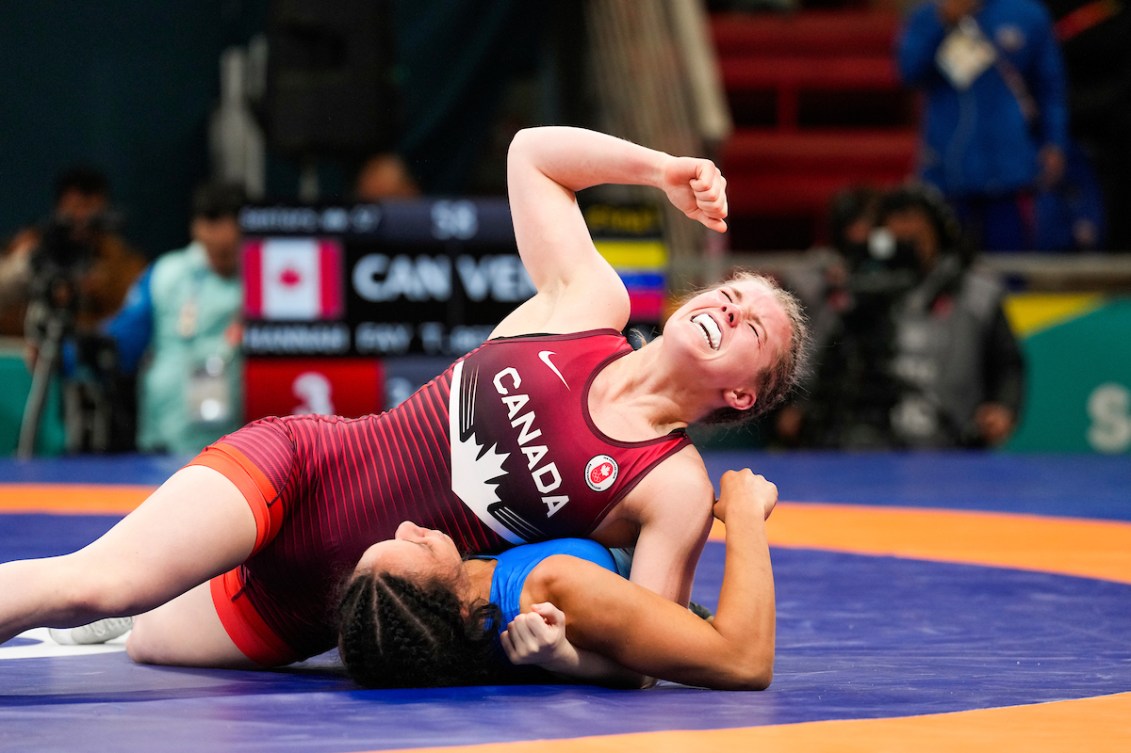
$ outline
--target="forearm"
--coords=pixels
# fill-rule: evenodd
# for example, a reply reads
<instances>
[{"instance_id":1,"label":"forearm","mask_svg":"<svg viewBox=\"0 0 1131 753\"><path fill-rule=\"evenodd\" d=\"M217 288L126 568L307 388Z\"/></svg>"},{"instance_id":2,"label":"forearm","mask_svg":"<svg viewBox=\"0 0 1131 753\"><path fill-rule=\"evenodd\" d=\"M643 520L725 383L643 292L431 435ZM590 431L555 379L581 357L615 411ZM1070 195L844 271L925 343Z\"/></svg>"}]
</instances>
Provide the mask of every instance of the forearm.
<instances>
[{"instance_id":1,"label":"forearm","mask_svg":"<svg viewBox=\"0 0 1131 753\"><path fill-rule=\"evenodd\" d=\"M724 640L735 649L733 660L755 676L763 677L767 686L771 680L776 637L776 601L771 561L764 520L761 514L748 506L731 511L726 520L726 558L718 605L712 625Z\"/></svg>"},{"instance_id":2,"label":"forearm","mask_svg":"<svg viewBox=\"0 0 1131 753\"><path fill-rule=\"evenodd\" d=\"M577 647L590 650L639 673L656 678L712 688L749 690L767 688L772 678L776 625L773 580L764 521L777 498L777 487L747 471L724 474L720 499L715 508L727 525L727 559L718 610L713 621L702 620L683 607L593 566L574 566L540 574L541 586L547 592L538 598L550 599L570 616L566 637Z\"/></svg>"},{"instance_id":3,"label":"forearm","mask_svg":"<svg viewBox=\"0 0 1131 753\"><path fill-rule=\"evenodd\" d=\"M557 654L549 661L541 665L543 669L558 675L613 687L643 688L652 684L653 680L637 672L632 671L601 655L590 651L579 649L567 640L559 646Z\"/></svg>"},{"instance_id":4,"label":"forearm","mask_svg":"<svg viewBox=\"0 0 1131 753\"><path fill-rule=\"evenodd\" d=\"M1050 34L1043 42L1033 88L1040 116L1040 125L1043 145L1052 145L1064 152L1068 146L1068 127L1067 84L1060 50L1055 38Z\"/></svg>"},{"instance_id":5,"label":"forearm","mask_svg":"<svg viewBox=\"0 0 1131 753\"><path fill-rule=\"evenodd\" d=\"M533 167L556 183L572 191L603 184L645 185L659 187L662 182L664 162L671 158L667 154L602 133L578 128L559 126L547 126L521 130L513 139L507 161L512 170Z\"/></svg>"}]
</instances>

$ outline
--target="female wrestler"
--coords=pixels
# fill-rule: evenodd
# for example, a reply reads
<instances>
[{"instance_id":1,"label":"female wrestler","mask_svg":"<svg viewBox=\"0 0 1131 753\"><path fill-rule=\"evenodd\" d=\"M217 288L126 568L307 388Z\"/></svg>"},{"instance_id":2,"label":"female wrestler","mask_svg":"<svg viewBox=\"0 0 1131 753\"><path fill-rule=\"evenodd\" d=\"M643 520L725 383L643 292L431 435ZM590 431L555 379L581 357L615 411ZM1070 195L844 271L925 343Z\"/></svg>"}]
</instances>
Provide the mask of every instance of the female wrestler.
<instances>
[{"instance_id":1,"label":"female wrestler","mask_svg":"<svg viewBox=\"0 0 1131 753\"><path fill-rule=\"evenodd\" d=\"M636 546L631 580L673 601L686 604L697 559L711 523L712 485L683 428L692 421L756 414L779 402L794 381L807 335L795 301L763 278L742 277L692 297L667 320L662 337L634 352L620 333L629 315L628 295L618 276L593 247L574 192L601 183L641 184L658 188L690 217L719 232L726 228L725 181L709 160L672 156L592 131L551 127L525 130L515 136L508 157L508 188L518 249L538 292L499 323L491 338L392 411L356 419L322 416L296 416L258 420L207 448L108 533L71 556L0 564L0 642L33 625L74 626L109 616L138 615L127 649L139 661L212 666L275 666L300 659L333 647L334 588L371 543L393 537L398 523L409 518L450 532L462 552L492 552L523 542L567 536L591 537L609 546Z\"/></svg>"},{"instance_id":2,"label":"female wrestler","mask_svg":"<svg viewBox=\"0 0 1131 753\"><path fill-rule=\"evenodd\" d=\"M450 537L405 522L394 539L374 545L363 557L341 600L339 651L348 672L362 685L383 687L464 684L509 680L513 664L532 664L562 675L617 685L634 684L653 678L721 689L764 689L772 678L775 636L774 586L764 525L777 500L776 486L747 470L723 474L715 515L726 524L726 562L717 615L710 622L618 576L610 552L592 540L565 539L515 547L494 557L462 560Z\"/></svg>"}]
</instances>

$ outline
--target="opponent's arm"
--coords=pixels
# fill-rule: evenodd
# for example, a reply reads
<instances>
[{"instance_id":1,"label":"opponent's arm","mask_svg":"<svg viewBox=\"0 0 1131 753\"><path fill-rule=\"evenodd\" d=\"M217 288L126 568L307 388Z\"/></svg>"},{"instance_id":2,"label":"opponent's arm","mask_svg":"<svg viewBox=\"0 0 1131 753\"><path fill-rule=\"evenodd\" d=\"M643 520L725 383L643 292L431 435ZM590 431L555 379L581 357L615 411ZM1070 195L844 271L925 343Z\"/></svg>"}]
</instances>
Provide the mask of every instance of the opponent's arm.
<instances>
[{"instance_id":1,"label":"opponent's arm","mask_svg":"<svg viewBox=\"0 0 1131 753\"><path fill-rule=\"evenodd\" d=\"M500 636L501 645L509 661L516 665L538 666L547 671L574 679L594 682L614 687L641 688L653 684L652 679L627 669L607 658L593 652L579 649L566 638L566 618L562 611L549 602L533 603L528 610L516 616Z\"/></svg>"},{"instance_id":2,"label":"opponent's arm","mask_svg":"<svg viewBox=\"0 0 1131 753\"><path fill-rule=\"evenodd\" d=\"M697 564L711 527L714 489L698 455L691 447L664 462L662 467L647 475L613 514L636 527L634 549L630 577L632 582L685 607L689 600ZM624 545L604 538L604 531L599 529L591 536L607 546Z\"/></svg>"},{"instance_id":3,"label":"opponent's arm","mask_svg":"<svg viewBox=\"0 0 1131 753\"><path fill-rule=\"evenodd\" d=\"M592 651L640 674L688 684L723 689L764 689L772 679L776 621L773 579L764 521L776 502L776 486L746 470L724 474L716 513L727 525L726 561L718 608L713 622L704 621L681 606L634 585L593 564L565 557L551 557L537 567L526 585L535 601L550 601L562 609L567 619L566 636L577 649Z\"/></svg>"},{"instance_id":4,"label":"opponent's arm","mask_svg":"<svg viewBox=\"0 0 1131 753\"><path fill-rule=\"evenodd\" d=\"M716 230L724 230L726 210L725 182L713 163L705 159L679 158L601 133L570 127L544 127L521 130L512 140L507 161L508 194L518 251L538 293L503 320L491 336L513 335L533 331L573 331L601 327L624 328L629 314L628 294L615 271L596 250L574 195L583 188L604 184L644 185L659 188L689 216Z\"/></svg>"}]
</instances>

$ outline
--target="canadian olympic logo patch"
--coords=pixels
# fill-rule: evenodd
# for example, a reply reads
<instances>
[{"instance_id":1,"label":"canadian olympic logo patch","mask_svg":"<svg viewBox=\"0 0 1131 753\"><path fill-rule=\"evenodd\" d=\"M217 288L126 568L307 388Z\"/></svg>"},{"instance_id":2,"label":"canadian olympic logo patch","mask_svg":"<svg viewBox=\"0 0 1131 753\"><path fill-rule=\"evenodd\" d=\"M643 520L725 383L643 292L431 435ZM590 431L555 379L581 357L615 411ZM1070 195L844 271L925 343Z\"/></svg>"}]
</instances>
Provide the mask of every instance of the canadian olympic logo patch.
<instances>
[{"instance_id":1,"label":"canadian olympic logo patch","mask_svg":"<svg viewBox=\"0 0 1131 753\"><path fill-rule=\"evenodd\" d=\"M618 467L616 461L608 455L596 455L588 461L585 472L586 481L589 487L595 491L605 491L615 482L618 472Z\"/></svg>"}]
</instances>

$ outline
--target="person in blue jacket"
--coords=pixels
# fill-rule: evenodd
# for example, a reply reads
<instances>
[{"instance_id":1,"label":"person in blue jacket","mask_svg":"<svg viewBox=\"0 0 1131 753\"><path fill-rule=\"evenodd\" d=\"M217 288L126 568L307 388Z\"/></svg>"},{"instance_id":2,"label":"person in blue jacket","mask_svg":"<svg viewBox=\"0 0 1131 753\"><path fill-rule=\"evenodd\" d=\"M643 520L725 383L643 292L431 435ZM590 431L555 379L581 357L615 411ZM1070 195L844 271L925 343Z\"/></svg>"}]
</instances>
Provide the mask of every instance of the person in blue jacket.
<instances>
[{"instance_id":1,"label":"person in blue jacket","mask_svg":"<svg viewBox=\"0 0 1131 753\"><path fill-rule=\"evenodd\" d=\"M1063 176L1068 133L1067 97L1063 64L1049 13L1037 0L930 0L911 10L896 46L900 79L924 93L920 171L923 179L937 186L958 213L975 246L987 251L1023 251L1035 247L1034 192L1055 185Z\"/></svg>"}]
</instances>

